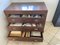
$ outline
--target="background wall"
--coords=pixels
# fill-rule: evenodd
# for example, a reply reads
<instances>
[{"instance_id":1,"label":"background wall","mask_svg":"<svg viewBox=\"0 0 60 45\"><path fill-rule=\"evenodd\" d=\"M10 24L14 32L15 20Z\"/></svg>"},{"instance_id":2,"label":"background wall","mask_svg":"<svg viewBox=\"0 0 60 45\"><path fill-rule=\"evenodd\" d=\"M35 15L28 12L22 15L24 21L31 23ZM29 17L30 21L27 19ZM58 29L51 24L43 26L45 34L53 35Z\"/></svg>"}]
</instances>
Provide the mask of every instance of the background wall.
<instances>
[{"instance_id":1,"label":"background wall","mask_svg":"<svg viewBox=\"0 0 60 45\"><path fill-rule=\"evenodd\" d=\"M13 2L45 2L46 5L48 9L48 13L46 21L51 22L53 18L57 5L59 0L51 0L53 1L49 0L10 0Z\"/></svg>"},{"instance_id":2,"label":"background wall","mask_svg":"<svg viewBox=\"0 0 60 45\"><path fill-rule=\"evenodd\" d=\"M45 2L48 9L47 19L45 19L49 22L51 22L53 18L55 11L57 7L58 1L60 0L51 0L53 1L49 0L42 0Z\"/></svg>"},{"instance_id":3,"label":"background wall","mask_svg":"<svg viewBox=\"0 0 60 45\"><path fill-rule=\"evenodd\" d=\"M7 35L6 23L7 25L6 21L6 18L3 12L4 9L11 3L10 0L1 0L0 3L0 45L7 45L7 37L6 39Z\"/></svg>"},{"instance_id":4,"label":"background wall","mask_svg":"<svg viewBox=\"0 0 60 45\"><path fill-rule=\"evenodd\" d=\"M10 0L13 2L43 2L43 0Z\"/></svg>"}]
</instances>

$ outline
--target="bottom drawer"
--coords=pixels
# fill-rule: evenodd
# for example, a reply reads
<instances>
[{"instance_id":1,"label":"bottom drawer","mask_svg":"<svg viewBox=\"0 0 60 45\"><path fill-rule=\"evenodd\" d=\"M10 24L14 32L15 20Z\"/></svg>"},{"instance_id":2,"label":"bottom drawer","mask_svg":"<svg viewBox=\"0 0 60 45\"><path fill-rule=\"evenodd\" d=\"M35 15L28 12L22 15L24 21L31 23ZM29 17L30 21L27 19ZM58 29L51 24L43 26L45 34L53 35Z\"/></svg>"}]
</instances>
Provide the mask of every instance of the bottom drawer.
<instances>
[{"instance_id":1,"label":"bottom drawer","mask_svg":"<svg viewBox=\"0 0 60 45\"><path fill-rule=\"evenodd\" d=\"M26 37L26 33L24 37L21 36L22 34L21 32L21 35L18 34L19 36L10 36L10 34L9 32L8 38L9 40L13 40L22 41L32 41L37 42L38 41L42 42L43 41L43 37L42 32L40 36L32 36L32 31L30 34L30 37ZM33 35L34 35L34 34L33 33Z\"/></svg>"},{"instance_id":2,"label":"bottom drawer","mask_svg":"<svg viewBox=\"0 0 60 45\"><path fill-rule=\"evenodd\" d=\"M9 40L20 41L31 41L38 42L38 41L42 42L43 40L43 36L42 38L38 38L34 37L36 38L30 37L29 38L23 37L25 38L19 37L21 38L15 37L8 37Z\"/></svg>"}]
</instances>

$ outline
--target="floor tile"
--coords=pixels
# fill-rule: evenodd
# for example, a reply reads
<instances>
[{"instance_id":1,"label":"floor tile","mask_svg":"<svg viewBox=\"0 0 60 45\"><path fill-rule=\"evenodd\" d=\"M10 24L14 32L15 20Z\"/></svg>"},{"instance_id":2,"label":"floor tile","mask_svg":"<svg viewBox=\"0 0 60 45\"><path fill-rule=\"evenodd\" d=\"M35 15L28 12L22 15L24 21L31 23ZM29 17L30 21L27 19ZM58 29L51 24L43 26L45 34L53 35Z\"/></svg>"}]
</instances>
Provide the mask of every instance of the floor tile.
<instances>
[{"instance_id":1,"label":"floor tile","mask_svg":"<svg viewBox=\"0 0 60 45\"><path fill-rule=\"evenodd\" d=\"M56 33L55 37L59 39L60 41L60 30Z\"/></svg>"},{"instance_id":2,"label":"floor tile","mask_svg":"<svg viewBox=\"0 0 60 45\"><path fill-rule=\"evenodd\" d=\"M47 45L49 43L43 42L34 42L33 45Z\"/></svg>"},{"instance_id":3,"label":"floor tile","mask_svg":"<svg viewBox=\"0 0 60 45\"><path fill-rule=\"evenodd\" d=\"M6 45L18 45L19 43L19 41L8 41L8 44Z\"/></svg>"},{"instance_id":4,"label":"floor tile","mask_svg":"<svg viewBox=\"0 0 60 45\"><path fill-rule=\"evenodd\" d=\"M50 41L48 45L59 45L60 44L60 40L55 37L51 40L51 43Z\"/></svg>"},{"instance_id":5,"label":"floor tile","mask_svg":"<svg viewBox=\"0 0 60 45\"><path fill-rule=\"evenodd\" d=\"M20 41L19 45L33 45L33 42L28 42Z\"/></svg>"}]
</instances>

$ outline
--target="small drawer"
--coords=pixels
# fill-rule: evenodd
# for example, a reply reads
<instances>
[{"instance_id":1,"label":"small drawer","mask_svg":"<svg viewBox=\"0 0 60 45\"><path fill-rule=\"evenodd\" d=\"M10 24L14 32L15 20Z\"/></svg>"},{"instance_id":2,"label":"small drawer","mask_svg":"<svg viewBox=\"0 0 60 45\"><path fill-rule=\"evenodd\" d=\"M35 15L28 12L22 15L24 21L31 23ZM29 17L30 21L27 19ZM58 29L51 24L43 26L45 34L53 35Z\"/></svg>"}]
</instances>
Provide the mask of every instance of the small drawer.
<instances>
[{"instance_id":1,"label":"small drawer","mask_svg":"<svg viewBox=\"0 0 60 45\"><path fill-rule=\"evenodd\" d=\"M34 31L31 31L31 36L29 37L31 37L33 41L37 42L38 41L43 41L43 36L42 32L36 31L38 32Z\"/></svg>"},{"instance_id":2,"label":"small drawer","mask_svg":"<svg viewBox=\"0 0 60 45\"><path fill-rule=\"evenodd\" d=\"M23 30L23 27L15 26L8 26L8 30L12 31L12 30L16 31L14 30Z\"/></svg>"},{"instance_id":3,"label":"small drawer","mask_svg":"<svg viewBox=\"0 0 60 45\"><path fill-rule=\"evenodd\" d=\"M23 23L24 21L24 19L20 18L11 18L9 17L7 18L8 22L13 23L17 23L15 22L20 23L18 22Z\"/></svg>"},{"instance_id":4,"label":"small drawer","mask_svg":"<svg viewBox=\"0 0 60 45\"><path fill-rule=\"evenodd\" d=\"M20 24L18 25L19 24L15 25L17 24L13 25L15 24L9 24L8 26L8 30L12 31L12 30L16 31L14 30L22 30L23 28L23 26L22 28Z\"/></svg>"}]
</instances>

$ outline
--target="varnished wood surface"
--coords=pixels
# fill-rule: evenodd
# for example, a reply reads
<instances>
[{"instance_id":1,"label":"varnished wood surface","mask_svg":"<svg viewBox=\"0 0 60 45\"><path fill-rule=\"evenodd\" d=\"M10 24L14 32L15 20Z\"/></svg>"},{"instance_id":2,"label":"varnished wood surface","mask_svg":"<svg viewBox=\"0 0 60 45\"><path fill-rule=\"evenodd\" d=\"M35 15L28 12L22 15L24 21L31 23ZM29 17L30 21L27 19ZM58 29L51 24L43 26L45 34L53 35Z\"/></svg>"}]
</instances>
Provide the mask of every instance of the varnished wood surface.
<instances>
[{"instance_id":1,"label":"varnished wood surface","mask_svg":"<svg viewBox=\"0 0 60 45\"><path fill-rule=\"evenodd\" d=\"M8 34L9 39L14 40L28 41L43 41L43 37L44 28L47 14L47 10L48 11L46 6L44 2L22 2L20 3L11 3L4 11L5 14L7 18L7 20L9 24L14 23L33 23L37 24L41 23L42 25L42 27L24 27L26 26L22 27L16 26L11 26L9 25L7 26L9 31L26 31L24 32L30 31L28 32L33 31L38 31L42 33L41 35L42 37L38 37L32 38L33 37L25 38L27 37L22 38L21 36L21 38L15 37L17 38L11 37L10 38ZM21 15L28 14L26 15L31 14L42 14L43 18L15 18L11 17L13 18L9 17L9 16L13 14L20 14L18 15L23 14Z\"/></svg>"},{"instance_id":2,"label":"varnished wood surface","mask_svg":"<svg viewBox=\"0 0 60 45\"><path fill-rule=\"evenodd\" d=\"M47 11L47 10L46 6L44 2L25 2L21 3L11 3L5 10L7 11ZM32 9L30 10L29 7L31 8L32 6ZM21 8L25 8L25 9L23 9ZM27 7L27 10L26 8Z\"/></svg>"}]
</instances>

